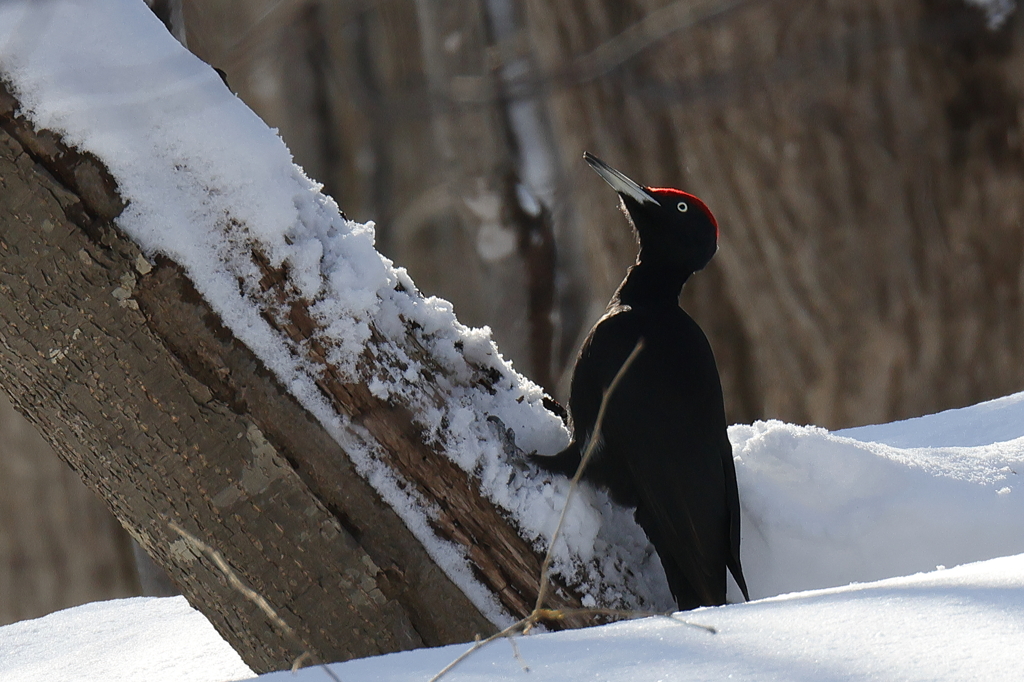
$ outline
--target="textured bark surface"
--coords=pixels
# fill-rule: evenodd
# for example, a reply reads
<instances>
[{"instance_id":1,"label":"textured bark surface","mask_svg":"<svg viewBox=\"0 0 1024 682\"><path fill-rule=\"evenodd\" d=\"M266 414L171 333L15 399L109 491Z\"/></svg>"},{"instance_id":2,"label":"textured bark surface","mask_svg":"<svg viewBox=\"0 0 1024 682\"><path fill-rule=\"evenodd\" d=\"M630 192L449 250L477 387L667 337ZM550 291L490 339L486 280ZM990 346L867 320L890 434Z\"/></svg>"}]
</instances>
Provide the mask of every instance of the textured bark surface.
<instances>
[{"instance_id":1,"label":"textured bark surface","mask_svg":"<svg viewBox=\"0 0 1024 682\"><path fill-rule=\"evenodd\" d=\"M35 132L12 115L15 103L6 95L1 102L2 132L0 278L2 329L0 333L0 381L14 402L88 485L102 494L118 518L255 670L280 669L302 652L280 635L257 609L231 590L215 567L167 529L173 519L219 550L245 582L265 597L300 636L304 647L326 661L469 639L492 628L439 570L397 517L354 472L344 453L268 374L250 352L232 339L172 263L150 264L109 222L121 207L114 188L99 162L63 148L52 134ZM412 436L374 404L367 406L365 420L411 443ZM360 387L337 387L357 394Z\"/></svg>"}]
</instances>

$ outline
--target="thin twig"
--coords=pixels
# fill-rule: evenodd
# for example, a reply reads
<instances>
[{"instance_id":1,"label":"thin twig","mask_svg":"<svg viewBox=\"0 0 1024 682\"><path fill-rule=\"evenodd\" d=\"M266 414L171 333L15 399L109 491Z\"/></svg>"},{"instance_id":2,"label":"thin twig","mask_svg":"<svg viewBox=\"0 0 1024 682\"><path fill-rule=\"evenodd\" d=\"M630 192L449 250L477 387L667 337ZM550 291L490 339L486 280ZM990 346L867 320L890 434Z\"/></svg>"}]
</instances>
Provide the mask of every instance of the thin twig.
<instances>
[{"instance_id":1,"label":"thin twig","mask_svg":"<svg viewBox=\"0 0 1024 682\"><path fill-rule=\"evenodd\" d=\"M508 638L513 648L514 655L526 672L530 671L522 658L514 638L516 634L525 633L538 622L558 621L572 615L604 615L630 619L653 617L663 617L677 623L702 630L712 634L717 634L717 630L712 626L692 622L681 618L674 612L644 612L604 608L578 608L574 609L535 609L531 614L485 639L478 637L473 645L431 678L428 682L438 682L441 678L482 647L501 638Z\"/></svg>"},{"instance_id":2,"label":"thin twig","mask_svg":"<svg viewBox=\"0 0 1024 682\"><path fill-rule=\"evenodd\" d=\"M657 617L670 619L677 623L706 631L712 634L717 634L717 630L712 626L692 622L679 617L679 612L672 611L666 612L651 612L595 607L551 610L540 610L547 616L539 620L557 620L572 616L579 615L609 616L626 620Z\"/></svg>"},{"instance_id":3,"label":"thin twig","mask_svg":"<svg viewBox=\"0 0 1024 682\"><path fill-rule=\"evenodd\" d=\"M294 660L291 666L290 670L293 674L297 672L302 666L306 660L311 658L309 651L305 651L296 658Z\"/></svg>"},{"instance_id":4,"label":"thin twig","mask_svg":"<svg viewBox=\"0 0 1024 682\"><path fill-rule=\"evenodd\" d=\"M583 455L573 478L547 552L541 566L539 591L535 607L529 615L488 638L476 641L473 646L450 663L433 677L428 682L436 682L476 651L487 644L503 637L508 637L512 642L512 636L520 632L527 633L537 622L562 620L570 613L585 613L601 611L600 609L575 609L555 610L542 608L547 593L548 575L554 546L563 525L568 507L584 471L592 456L600 439L601 428L610 397L643 347L643 339L640 339L630 354L626 359L603 394L601 403L593 431L590 435ZM518 658L518 649L513 641L513 646Z\"/></svg>"},{"instance_id":5,"label":"thin twig","mask_svg":"<svg viewBox=\"0 0 1024 682\"><path fill-rule=\"evenodd\" d=\"M292 667L293 671L299 668L304 660L309 660L316 665L321 666L328 676L335 682L341 682L340 678L323 662L315 654L308 650L299 636L277 613L264 597L244 583L217 550L190 533L173 520L168 520L168 526L177 533L189 544L209 557L226 578L230 586L259 608L283 634L289 640L302 652L294 661Z\"/></svg>"},{"instance_id":6,"label":"thin twig","mask_svg":"<svg viewBox=\"0 0 1024 682\"><path fill-rule=\"evenodd\" d=\"M511 636L507 638L513 651L513 655L520 664L521 667L524 672L530 672L530 668L522 656L515 638Z\"/></svg>"},{"instance_id":7,"label":"thin twig","mask_svg":"<svg viewBox=\"0 0 1024 682\"><path fill-rule=\"evenodd\" d=\"M529 616L482 640L478 638L476 642L466 651L455 659L444 668L431 678L428 682L436 682L476 651L486 645L500 638L509 636L517 630L522 629L529 620Z\"/></svg>"},{"instance_id":8,"label":"thin twig","mask_svg":"<svg viewBox=\"0 0 1024 682\"><path fill-rule=\"evenodd\" d=\"M611 396L625 374L644 346L644 341L641 337L637 342L634 348L624 362L603 394L594 428L588 439L584 454L572 480L557 524L541 567L540 585L534 609L535 613L542 608L548 589L548 573L556 541L563 526L569 505L584 471L595 451L601 439L601 431L607 407Z\"/></svg>"}]
</instances>

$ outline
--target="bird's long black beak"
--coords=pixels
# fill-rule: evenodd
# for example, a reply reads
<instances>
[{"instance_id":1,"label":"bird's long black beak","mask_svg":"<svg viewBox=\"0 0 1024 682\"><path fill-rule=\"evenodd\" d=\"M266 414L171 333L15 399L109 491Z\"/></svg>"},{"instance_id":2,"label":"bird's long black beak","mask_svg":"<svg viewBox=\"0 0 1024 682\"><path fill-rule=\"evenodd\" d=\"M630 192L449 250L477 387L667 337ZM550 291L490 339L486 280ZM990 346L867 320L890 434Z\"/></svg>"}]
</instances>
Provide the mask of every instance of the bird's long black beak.
<instances>
[{"instance_id":1,"label":"bird's long black beak","mask_svg":"<svg viewBox=\"0 0 1024 682\"><path fill-rule=\"evenodd\" d=\"M627 196L640 204L649 203L660 205L658 201L643 187L619 171L611 167L590 153L585 151L583 156L585 161L620 195Z\"/></svg>"}]
</instances>

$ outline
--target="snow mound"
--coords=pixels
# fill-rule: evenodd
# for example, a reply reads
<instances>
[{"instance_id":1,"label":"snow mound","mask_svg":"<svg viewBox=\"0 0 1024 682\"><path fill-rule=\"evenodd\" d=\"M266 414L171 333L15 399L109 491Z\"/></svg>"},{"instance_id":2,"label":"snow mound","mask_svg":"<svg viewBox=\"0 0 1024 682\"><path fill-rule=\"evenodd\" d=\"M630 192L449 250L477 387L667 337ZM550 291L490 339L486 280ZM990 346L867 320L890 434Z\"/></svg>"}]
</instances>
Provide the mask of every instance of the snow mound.
<instances>
[{"instance_id":1,"label":"snow mound","mask_svg":"<svg viewBox=\"0 0 1024 682\"><path fill-rule=\"evenodd\" d=\"M1024 437L975 447L937 447L897 448L878 442L862 442L815 427L802 427L775 421L730 427L742 508L742 562L752 598L879 579L1024 552L1024 494L1018 474L1024 470ZM948 421L961 424L967 417L954 410L924 421L939 428ZM1017 424L1024 420L1024 401L1015 401L1018 411L1004 413L1002 417Z\"/></svg>"},{"instance_id":2,"label":"snow mound","mask_svg":"<svg viewBox=\"0 0 1024 682\"><path fill-rule=\"evenodd\" d=\"M1019 680L1021 644L1024 640L1024 554L866 584L791 594L744 604L702 609L681 615L679 620L652 618L594 628L517 638L520 660L506 642L498 641L476 653L444 679L451 682L590 682L595 679L637 682L722 680L836 682L885 679L914 680ZM7 682L39 682L45 680L149 682L169 681L216 682L251 678L252 673L200 614L190 608L182 597L158 599L126 599L85 605L33 620L0 627L0 678ZM463 644L349 661L330 666L339 679L378 682L428 680L468 647ZM329 678L321 668L261 675L268 682L320 682ZM686 625L683 621L713 627L716 633Z\"/></svg>"},{"instance_id":3,"label":"snow mound","mask_svg":"<svg viewBox=\"0 0 1024 682\"><path fill-rule=\"evenodd\" d=\"M7 682L37 682L67 680L79 682L221 682L250 678L254 675L203 615L191 608L183 597L167 598L136 598L93 603L53 613L44 617L0 627L0 680Z\"/></svg>"},{"instance_id":4,"label":"snow mound","mask_svg":"<svg viewBox=\"0 0 1024 682\"><path fill-rule=\"evenodd\" d=\"M891 423L858 427L837 431L836 434L862 441L872 441L905 448L956 446L964 447L985 445L1018 439L1024 436L1024 391L971 406Z\"/></svg>"},{"instance_id":5,"label":"snow mound","mask_svg":"<svg viewBox=\"0 0 1024 682\"><path fill-rule=\"evenodd\" d=\"M782 596L741 605L702 609L680 615L688 622L714 627L716 635L669 618L653 618L581 630L517 638L520 661L506 642L498 641L479 651L445 677L446 682L590 682L596 679L636 682L703 681L766 682L774 680L818 682L868 680L1020 680L1022 643L1024 639L1024 554L922 574L859 585ZM468 648L464 644L350 661L330 666L341 679L368 682L402 682L428 679ZM323 670L307 669L294 676L288 672L267 674L258 678L266 682L312 682L327 679Z\"/></svg>"}]
</instances>

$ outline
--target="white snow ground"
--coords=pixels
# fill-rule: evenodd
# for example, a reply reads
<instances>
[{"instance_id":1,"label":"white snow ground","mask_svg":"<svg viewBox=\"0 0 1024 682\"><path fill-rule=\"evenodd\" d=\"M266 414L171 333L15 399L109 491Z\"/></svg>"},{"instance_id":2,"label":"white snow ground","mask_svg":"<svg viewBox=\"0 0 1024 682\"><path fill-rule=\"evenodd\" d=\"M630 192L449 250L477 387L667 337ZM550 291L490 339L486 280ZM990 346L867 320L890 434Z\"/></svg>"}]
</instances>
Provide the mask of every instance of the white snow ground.
<instances>
[{"instance_id":1,"label":"white snow ground","mask_svg":"<svg viewBox=\"0 0 1024 682\"><path fill-rule=\"evenodd\" d=\"M216 631L203 615L191 608L183 597L168 598L136 598L97 602L53 613L41 618L14 623L0 628L0 680L7 682L219 682L250 678L253 673Z\"/></svg>"},{"instance_id":2,"label":"white snow ground","mask_svg":"<svg viewBox=\"0 0 1024 682\"><path fill-rule=\"evenodd\" d=\"M715 634L665 618L652 618L596 628L516 638L520 660L506 641L497 641L473 654L444 679L450 682L592 682L596 680L632 682L736 681L977 680L1024 680L1024 554L916 575L831 589L796 593L750 603L698 610L684 615L689 622L715 627ZM92 604L0 628L0 678L6 682L154 682L159 681L218 682L249 678L249 671L200 614L179 598L133 599ZM344 682L404 682L428 680L468 647L454 645L332 664L332 671ZM320 668L306 668L293 675L289 670L259 677L268 682L328 682L331 678Z\"/></svg>"},{"instance_id":3,"label":"white snow ground","mask_svg":"<svg viewBox=\"0 0 1024 682\"><path fill-rule=\"evenodd\" d=\"M818 682L868 680L1024 680L1024 556L1015 556L914 576L840 588L792 594L748 604L698 610L684 615L689 622L715 627L716 635L662 617L568 632L518 637L519 661L506 641L497 641L476 652L444 679L450 682L590 682L597 680L640 682L744 681L763 682L774 680ZM468 647L458 645L358 660L330 666L342 680L366 682L404 682L429 679ZM267 682L325 682L330 678L320 669L305 669L297 677L286 671L259 677Z\"/></svg>"},{"instance_id":4,"label":"white snow ground","mask_svg":"<svg viewBox=\"0 0 1024 682\"><path fill-rule=\"evenodd\" d=\"M930 432L960 432L961 442L991 441L984 445L897 448L884 443L862 441L815 427L804 427L773 421L730 427L742 508L742 563L752 599L794 591L876 580L1024 552L1024 492L1019 475L1024 472L1024 437L992 442L993 438L1012 434L1024 424L1024 401L1019 394L1002 400L1001 422L992 422L991 412L980 406L883 426L851 430L844 433L882 434L896 442L923 442ZM991 428L997 436L982 435Z\"/></svg>"},{"instance_id":5,"label":"white snow ground","mask_svg":"<svg viewBox=\"0 0 1024 682\"><path fill-rule=\"evenodd\" d=\"M937 433L956 433L960 441L987 445L903 449L777 422L732 427L746 518L742 552L747 579L761 600L690 612L685 619L717 629L716 635L660 617L565 633L531 635L517 640L527 677L506 641L495 642L458 667L448 681L558 680L562 682L689 680L1024 680L1024 515L1015 482L1023 463L1024 437L1014 437L1024 423L1023 393L987 403L912 420L844 431L917 444ZM178 598L125 600L88 605L0 628L0 681L9 682L168 680L226 681L245 676L247 670L202 617ZM343 681L427 680L467 648L459 645L346 662L332 667ZM264 675L270 682L317 682L329 679L322 669ZM910 564L909 575L870 582L849 576L903 571ZM953 567L958 561L989 560Z\"/></svg>"},{"instance_id":6,"label":"white snow ground","mask_svg":"<svg viewBox=\"0 0 1024 682\"><path fill-rule=\"evenodd\" d=\"M957 447L981 446L1016 440L1024 436L1024 392L987 401L967 407L892 423L851 428L837 431L836 435L849 437L857 440L878 442L900 448Z\"/></svg>"}]
</instances>

